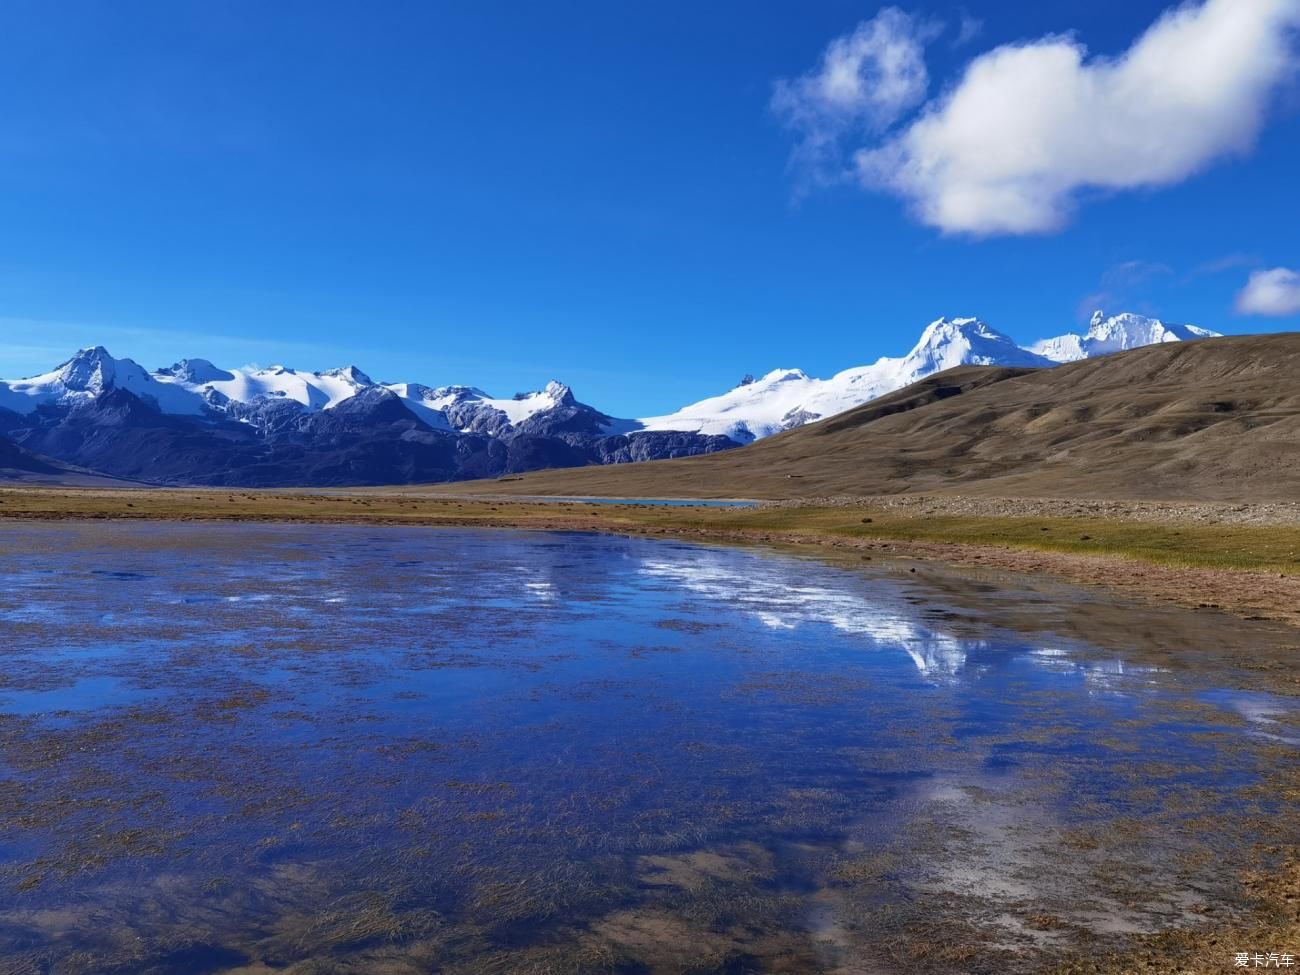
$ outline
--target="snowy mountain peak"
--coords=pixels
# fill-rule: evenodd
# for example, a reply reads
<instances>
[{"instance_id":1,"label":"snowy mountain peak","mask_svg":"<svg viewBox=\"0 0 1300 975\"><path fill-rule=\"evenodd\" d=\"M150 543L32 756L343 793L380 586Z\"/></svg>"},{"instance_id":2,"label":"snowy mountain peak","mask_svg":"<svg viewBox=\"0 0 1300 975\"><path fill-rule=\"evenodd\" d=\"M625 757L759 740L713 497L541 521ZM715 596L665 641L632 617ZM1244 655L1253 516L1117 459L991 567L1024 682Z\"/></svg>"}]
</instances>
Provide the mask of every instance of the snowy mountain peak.
<instances>
[{"instance_id":1,"label":"snowy mountain peak","mask_svg":"<svg viewBox=\"0 0 1300 975\"><path fill-rule=\"evenodd\" d=\"M0 407L25 415L46 404L74 404L92 400L109 390L122 389L153 403L166 412L181 414L195 414L203 412L203 403L191 393L153 376L131 359L115 359L102 345L82 349L52 372L22 380L0 381Z\"/></svg>"},{"instance_id":2,"label":"snowy mountain peak","mask_svg":"<svg viewBox=\"0 0 1300 975\"><path fill-rule=\"evenodd\" d=\"M902 358L883 357L872 364L848 369L824 380L810 377L799 370L775 370L756 380L751 377L725 394L704 400L667 415L641 420L643 430L676 430L725 435L743 443L842 412L947 369L965 365L991 365L1017 367L1043 367L1148 344L1205 337L1217 334L1190 326L1171 325L1131 313L1109 317L1101 312L1094 315L1087 335L1069 334L1022 347L977 317L940 317L926 326L915 346Z\"/></svg>"},{"instance_id":3,"label":"snowy mountain peak","mask_svg":"<svg viewBox=\"0 0 1300 975\"><path fill-rule=\"evenodd\" d=\"M810 377L800 369L787 369L777 369L765 374L755 381L760 385L769 385L778 383L795 382L806 380Z\"/></svg>"},{"instance_id":4,"label":"snowy mountain peak","mask_svg":"<svg viewBox=\"0 0 1300 975\"><path fill-rule=\"evenodd\" d=\"M963 341L969 343L989 341L1014 345L1010 338L994 329L981 319L970 317L960 317L956 318L942 317L926 325L913 352L928 348L940 348L951 343Z\"/></svg>"},{"instance_id":5,"label":"snowy mountain peak","mask_svg":"<svg viewBox=\"0 0 1300 975\"><path fill-rule=\"evenodd\" d=\"M367 387L376 385L368 375L354 365L349 365L344 367L325 371L319 374L320 376L341 379L359 386Z\"/></svg>"},{"instance_id":6,"label":"snowy mountain peak","mask_svg":"<svg viewBox=\"0 0 1300 975\"><path fill-rule=\"evenodd\" d=\"M512 397L512 402L519 403L531 403L533 409L544 409L560 405L569 405L575 402L571 389L565 384L552 380L546 384L542 390L519 392Z\"/></svg>"},{"instance_id":7,"label":"snowy mountain peak","mask_svg":"<svg viewBox=\"0 0 1300 975\"><path fill-rule=\"evenodd\" d=\"M933 332L970 330L977 332L984 330L992 330L985 322L976 317L960 317L942 316L929 323L923 331L921 342L925 342L925 336Z\"/></svg>"},{"instance_id":8,"label":"snowy mountain peak","mask_svg":"<svg viewBox=\"0 0 1300 975\"><path fill-rule=\"evenodd\" d=\"M80 350L56 370L57 382L67 391L99 393L112 387L120 366L136 365L125 359L120 363L101 345Z\"/></svg>"},{"instance_id":9,"label":"snowy mountain peak","mask_svg":"<svg viewBox=\"0 0 1300 975\"><path fill-rule=\"evenodd\" d=\"M103 345L85 347L77 351L65 364L80 361L100 361L107 360L114 361L112 356Z\"/></svg>"},{"instance_id":10,"label":"snowy mountain peak","mask_svg":"<svg viewBox=\"0 0 1300 975\"><path fill-rule=\"evenodd\" d=\"M1064 363L1150 345L1216 336L1221 334L1195 326L1167 323L1159 319L1127 312L1111 316L1098 309L1091 317L1088 331L1083 335L1071 333L1034 343L1029 349L1054 363Z\"/></svg>"},{"instance_id":11,"label":"snowy mountain peak","mask_svg":"<svg viewBox=\"0 0 1300 975\"><path fill-rule=\"evenodd\" d=\"M641 420L644 430L674 430L723 435L744 443L839 413L940 371L961 365L984 364L1043 366L1047 361L1023 349L977 317L943 318L930 322L911 351L901 358L882 358L872 365L848 369L826 380L812 378L799 369L777 369L714 398L707 399L671 414Z\"/></svg>"},{"instance_id":12,"label":"snowy mountain peak","mask_svg":"<svg viewBox=\"0 0 1300 975\"><path fill-rule=\"evenodd\" d=\"M164 413L253 422L268 408L276 412L295 407L309 413L330 410L342 405L365 410L398 401L418 419L434 429L495 435L507 433L533 417L562 408L583 408L568 385L553 380L540 390L521 393L510 399L497 399L472 386L445 386L434 388L417 383L377 384L355 364L319 372L299 371L282 364L226 370L203 358L183 359L151 374L130 359L115 359L104 347L83 349L52 372L27 379L0 382L0 408L27 415L44 405L71 405L92 400L109 389L123 389L146 400ZM622 421L635 429L635 421Z\"/></svg>"},{"instance_id":13,"label":"snowy mountain peak","mask_svg":"<svg viewBox=\"0 0 1300 975\"><path fill-rule=\"evenodd\" d=\"M1161 342L1178 340L1169 327L1158 319L1127 313L1107 317L1102 310L1093 313L1085 340L1117 346L1116 350Z\"/></svg>"},{"instance_id":14,"label":"snowy mountain peak","mask_svg":"<svg viewBox=\"0 0 1300 975\"><path fill-rule=\"evenodd\" d=\"M571 388L566 384L553 380L547 383L542 394L551 399L557 405L572 405L575 401Z\"/></svg>"},{"instance_id":15,"label":"snowy mountain peak","mask_svg":"<svg viewBox=\"0 0 1300 975\"><path fill-rule=\"evenodd\" d=\"M185 383L201 384L222 381L227 381L233 378L233 374L216 366L207 359L195 358L197 359L185 359L157 371L158 376L168 376Z\"/></svg>"},{"instance_id":16,"label":"snowy mountain peak","mask_svg":"<svg viewBox=\"0 0 1300 975\"><path fill-rule=\"evenodd\" d=\"M927 326L913 350L901 361L902 373L909 374L916 373L929 374L962 365L1044 365L1039 357L1021 348L1010 338L977 318L952 318L942 317Z\"/></svg>"},{"instance_id":17,"label":"snowy mountain peak","mask_svg":"<svg viewBox=\"0 0 1300 975\"><path fill-rule=\"evenodd\" d=\"M431 392L438 397L453 397L458 399L469 398L489 398L489 394L478 387L463 385L451 385L434 388Z\"/></svg>"}]
</instances>

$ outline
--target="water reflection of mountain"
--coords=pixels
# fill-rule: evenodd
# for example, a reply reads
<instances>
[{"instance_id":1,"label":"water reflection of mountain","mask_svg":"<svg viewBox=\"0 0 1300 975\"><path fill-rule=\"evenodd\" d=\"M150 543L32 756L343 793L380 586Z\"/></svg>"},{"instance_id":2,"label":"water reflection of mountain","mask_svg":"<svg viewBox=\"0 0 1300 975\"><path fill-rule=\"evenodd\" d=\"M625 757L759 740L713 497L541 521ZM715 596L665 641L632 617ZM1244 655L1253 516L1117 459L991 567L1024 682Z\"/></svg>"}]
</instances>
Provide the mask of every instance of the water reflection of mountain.
<instances>
[{"instance_id":1,"label":"water reflection of mountain","mask_svg":"<svg viewBox=\"0 0 1300 975\"><path fill-rule=\"evenodd\" d=\"M1104 684L1134 670L1119 659L1077 661L1062 648L960 638L925 626L888 605L891 596L879 583L864 589L862 579L848 573L785 559L699 549L691 552L674 551L672 559L649 557L641 560L639 571L743 611L771 629L791 630L810 625L830 625L838 631L861 637L876 650L905 652L923 678L936 682L953 682L985 669L1005 666L1014 660L1027 660L1047 670L1078 672L1091 683Z\"/></svg>"}]
</instances>

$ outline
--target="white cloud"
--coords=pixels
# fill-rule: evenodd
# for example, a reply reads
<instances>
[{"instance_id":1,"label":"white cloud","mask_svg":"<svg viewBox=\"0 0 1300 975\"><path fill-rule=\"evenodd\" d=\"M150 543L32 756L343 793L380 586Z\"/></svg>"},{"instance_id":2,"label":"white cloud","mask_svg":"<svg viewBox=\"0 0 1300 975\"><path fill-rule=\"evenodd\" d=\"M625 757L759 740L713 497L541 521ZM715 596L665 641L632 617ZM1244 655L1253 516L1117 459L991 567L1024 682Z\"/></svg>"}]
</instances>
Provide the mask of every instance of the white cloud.
<instances>
[{"instance_id":1,"label":"white cloud","mask_svg":"<svg viewBox=\"0 0 1300 975\"><path fill-rule=\"evenodd\" d=\"M1175 272L1169 265L1163 262L1135 259L1124 261L1110 266L1103 272L1100 282L1103 288L1117 290L1140 284L1154 278L1171 275Z\"/></svg>"},{"instance_id":2,"label":"white cloud","mask_svg":"<svg viewBox=\"0 0 1300 975\"><path fill-rule=\"evenodd\" d=\"M827 48L817 69L793 80L777 80L770 105L781 121L800 135L791 162L802 178L818 182L833 182L848 175L843 166L841 140L852 135L859 137L880 133L926 98L928 75L924 60L924 44L937 29L896 8L888 7L847 35L834 39Z\"/></svg>"},{"instance_id":3,"label":"white cloud","mask_svg":"<svg viewBox=\"0 0 1300 975\"><path fill-rule=\"evenodd\" d=\"M1272 269L1253 272L1236 300L1236 309L1239 313L1279 317L1300 314L1300 272L1280 267Z\"/></svg>"},{"instance_id":4,"label":"white cloud","mask_svg":"<svg viewBox=\"0 0 1300 975\"><path fill-rule=\"evenodd\" d=\"M1095 310L1121 308L1143 314L1154 312L1144 297L1151 285L1160 279L1174 277L1174 268L1163 262L1138 259L1132 259L1111 265L1102 273L1095 290L1084 296L1076 307L1076 315L1083 321L1087 321Z\"/></svg>"},{"instance_id":5,"label":"white cloud","mask_svg":"<svg viewBox=\"0 0 1300 975\"><path fill-rule=\"evenodd\" d=\"M952 47L961 47L972 42L982 33L984 26L983 21L972 16L968 12L962 11L956 30L956 36L952 42Z\"/></svg>"},{"instance_id":6,"label":"white cloud","mask_svg":"<svg viewBox=\"0 0 1300 975\"><path fill-rule=\"evenodd\" d=\"M975 58L952 89L924 106L901 130L854 153L856 172L865 187L896 193L910 203L919 219L946 232L978 235L1039 233L1057 229L1069 219L1081 192L1130 190L1175 184L1223 157L1248 151L1260 129L1274 92L1296 69L1294 30L1300 23L1300 0L1207 0L1170 9L1126 50L1116 58L1092 57L1074 36L1054 36L998 47ZM876 98L874 80L862 76L854 90L861 101ZM896 109L886 125L914 102L881 94ZM918 34L912 32L907 63L920 62ZM822 70L795 84L802 86L828 74L830 50ZM912 67L898 77L923 78L923 68ZM916 85L902 87L914 98Z\"/></svg>"},{"instance_id":7,"label":"white cloud","mask_svg":"<svg viewBox=\"0 0 1300 975\"><path fill-rule=\"evenodd\" d=\"M1219 274L1244 267L1257 266L1262 263L1259 258L1249 254L1233 253L1221 257L1203 262L1194 266L1188 274L1190 278Z\"/></svg>"}]
</instances>

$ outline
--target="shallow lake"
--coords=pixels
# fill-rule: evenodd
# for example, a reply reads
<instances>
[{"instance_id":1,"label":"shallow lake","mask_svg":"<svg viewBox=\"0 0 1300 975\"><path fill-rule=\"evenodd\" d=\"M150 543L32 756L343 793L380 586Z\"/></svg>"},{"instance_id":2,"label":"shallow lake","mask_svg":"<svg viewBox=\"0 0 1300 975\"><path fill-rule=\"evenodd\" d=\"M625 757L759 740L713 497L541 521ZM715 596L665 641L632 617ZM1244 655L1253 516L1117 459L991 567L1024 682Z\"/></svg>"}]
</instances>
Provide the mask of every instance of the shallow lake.
<instances>
[{"instance_id":1,"label":"shallow lake","mask_svg":"<svg viewBox=\"0 0 1300 975\"><path fill-rule=\"evenodd\" d=\"M1053 623L1062 595L977 576L913 574L906 565L829 563L788 553L592 535L401 528L63 523L0 528L0 973L999 971L1049 969L1058 959L1234 910L1242 855L1278 812L1267 778L1300 742L1294 701L1239 680L1233 664L1188 666L1180 651L1214 662L1238 624L1134 607L1096 643Z\"/></svg>"}]
</instances>

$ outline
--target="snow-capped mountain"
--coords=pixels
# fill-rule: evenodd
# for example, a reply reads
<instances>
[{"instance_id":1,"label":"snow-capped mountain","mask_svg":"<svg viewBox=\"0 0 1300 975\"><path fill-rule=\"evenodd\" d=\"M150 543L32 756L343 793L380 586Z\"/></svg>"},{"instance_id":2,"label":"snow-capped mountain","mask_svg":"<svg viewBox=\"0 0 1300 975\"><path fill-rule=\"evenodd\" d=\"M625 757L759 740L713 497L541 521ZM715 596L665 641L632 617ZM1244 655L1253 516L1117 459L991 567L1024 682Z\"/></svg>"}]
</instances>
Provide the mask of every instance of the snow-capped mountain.
<instances>
[{"instance_id":1,"label":"snow-capped mountain","mask_svg":"<svg viewBox=\"0 0 1300 975\"><path fill-rule=\"evenodd\" d=\"M225 369L203 359L187 359L151 372L129 359L116 359L100 346L82 350L53 371L26 379L0 382L0 436L30 452L108 474L167 482L230 484L355 484L485 477L538 468L664 459L722 450L833 415L960 364L1042 368L1148 344L1206 337L1217 333L1130 314L1107 317L1098 312L1086 334L1068 334L1022 347L978 318L940 318L927 326L912 351L819 379L797 369L779 369L669 414L641 419L617 419L577 400L569 386L553 381L540 390L499 399L474 386L376 382L355 366L310 373L285 367Z\"/></svg>"},{"instance_id":2,"label":"snow-capped mountain","mask_svg":"<svg viewBox=\"0 0 1300 975\"><path fill-rule=\"evenodd\" d=\"M163 382L130 359L115 359L102 346L82 350L51 372L22 380L0 381L0 407L25 415L46 404L72 404L92 400L110 389L121 389L154 402L165 412L180 414L197 414L202 412L202 403L189 391Z\"/></svg>"},{"instance_id":3,"label":"snow-capped mountain","mask_svg":"<svg viewBox=\"0 0 1300 975\"><path fill-rule=\"evenodd\" d=\"M203 359L188 359L151 373L130 359L116 359L101 346L82 350L51 372L24 380L0 381L0 407L25 415L46 404L74 405L80 401L90 400L112 389L124 390L154 404L162 413L178 415L200 415L210 410L223 411L233 403L248 404L261 400L293 402L309 410L332 407L374 383L353 367L320 373L300 373L282 366L253 370L224 370Z\"/></svg>"},{"instance_id":4,"label":"snow-capped mountain","mask_svg":"<svg viewBox=\"0 0 1300 975\"><path fill-rule=\"evenodd\" d=\"M746 381L726 393L689 405L675 412L641 421L645 430L680 430L723 435L743 443L834 415L901 388L937 372L961 365L987 365L1043 367L1156 343L1215 336L1215 332L1193 326L1167 324L1158 320L1127 313L1109 317L1098 311L1086 335L1068 334L1023 347L977 318L940 318L927 326L916 346L902 358L882 358L870 365L847 369L825 380L811 377L799 369L779 369Z\"/></svg>"},{"instance_id":5,"label":"snow-capped mountain","mask_svg":"<svg viewBox=\"0 0 1300 975\"><path fill-rule=\"evenodd\" d=\"M260 369L224 369L204 359L186 359L151 373L129 359L114 359L102 346L83 350L48 374L0 383L0 407L25 415L43 404L74 404L114 388L126 390L172 415L218 415L255 423L255 414L282 404L300 412L328 411L369 389L390 390L412 415L433 429L498 436L516 430L536 416L567 408L583 409L599 420L600 432L611 435L650 431L677 431L726 436L740 444L833 415L958 365L1048 366L1155 343L1194 339L1218 334L1207 330L1127 313L1108 317L1097 311L1086 334L1066 334L1023 347L977 318L941 318L927 325L915 347L902 357L883 357L873 364L847 369L825 380L792 368L776 369L726 392L664 415L638 419L616 419L578 403L569 387L552 381L541 390L499 399L474 386L452 385L433 387L413 382L379 384L354 366L313 373L277 365Z\"/></svg>"},{"instance_id":6,"label":"snow-capped mountain","mask_svg":"<svg viewBox=\"0 0 1300 975\"><path fill-rule=\"evenodd\" d=\"M169 483L268 485L378 484L497 476L531 469L673 458L737 447L729 438L687 432L642 430L638 421L614 419L577 400L568 386L553 381L540 390L498 399L471 385L432 387L416 383L378 384L355 366L310 373L286 367L224 369L204 359L187 359L153 372L98 347L82 350L48 374L0 383L0 440L32 453L114 476Z\"/></svg>"},{"instance_id":7,"label":"snow-capped mountain","mask_svg":"<svg viewBox=\"0 0 1300 975\"><path fill-rule=\"evenodd\" d=\"M231 403L249 404L259 399L293 402L309 410L330 408L376 384L354 365L318 373L302 372L280 365L274 365L264 369L222 369L203 359L187 359L155 372L153 376L159 383L178 388L212 408L220 409Z\"/></svg>"},{"instance_id":8,"label":"snow-capped mountain","mask_svg":"<svg viewBox=\"0 0 1300 975\"><path fill-rule=\"evenodd\" d=\"M465 386L447 386L432 388L414 383L391 384L386 387L395 393L412 412L434 425L456 430L494 435L518 427L536 415L560 408L577 405L570 387L552 380L540 391L521 393L510 399L494 398L478 388Z\"/></svg>"},{"instance_id":9,"label":"snow-capped mountain","mask_svg":"<svg viewBox=\"0 0 1300 975\"><path fill-rule=\"evenodd\" d=\"M479 389L467 386L430 387L415 383L377 384L355 365L313 373L278 365L265 368L223 369L204 359L186 359L150 373L131 359L116 359L102 347L83 349L53 371L27 379L0 382L0 407L24 415L43 405L76 405L114 389L124 390L154 405L162 414L226 416L247 421L256 408L286 406L303 413L330 410L368 390L385 389L394 394L411 413L435 429L494 434L510 431L539 413L577 404L569 387L553 381L540 391L521 393L509 399L494 398Z\"/></svg>"},{"instance_id":10,"label":"snow-capped mountain","mask_svg":"<svg viewBox=\"0 0 1300 975\"><path fill-rule=\"evenodd\" d=\"M1190 340L1220 335L1215 332L1194 326L1166 323L1158 319L1127 313L1108 317L1100 310L1093 313L1088 332L1083 335L1067 334L1056 338L1037 341L1029 346L1029 350L1055 363L1069 362L1153 344Z\"/></svg>"},{"instance_id":11,"label":"snow-capped mountain","mask_svg":"<svg viewBox=\"0 0 1300 975\"><path fill-rule=\"evenodd\" d=\"M723 435L744 443L838 413L898 389L934 373L962 365L1051 366L1047 359L1021 348L1009 338L976 318L940 318L927 326L916 346L902 358L882 358L873 364L845 370L826 380L814 378L797 369L777 369L718 396L688 406L674 413L641 421L645 430L680 430Z\"/></svg>"}]
</instances>

